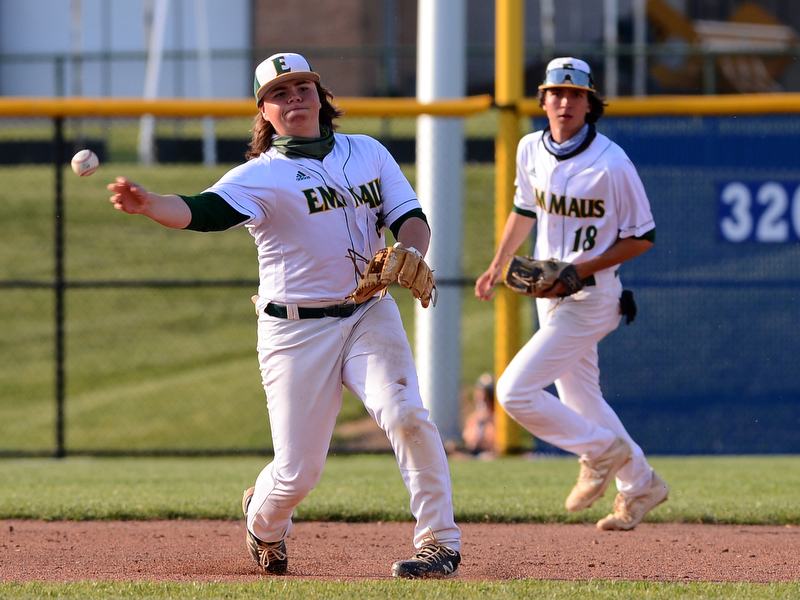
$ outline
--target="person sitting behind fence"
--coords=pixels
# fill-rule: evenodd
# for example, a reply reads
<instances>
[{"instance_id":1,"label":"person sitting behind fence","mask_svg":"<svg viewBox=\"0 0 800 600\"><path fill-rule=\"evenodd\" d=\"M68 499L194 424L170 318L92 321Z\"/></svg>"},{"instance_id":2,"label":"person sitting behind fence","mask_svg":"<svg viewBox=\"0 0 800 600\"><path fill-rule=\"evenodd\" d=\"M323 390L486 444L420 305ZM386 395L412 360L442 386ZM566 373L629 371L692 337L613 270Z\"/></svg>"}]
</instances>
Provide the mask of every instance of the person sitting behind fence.
<instances>
[{"instance_id":1,"label":"person sitting behind fence","mask_svg":"<svg viewBox=\"0 0 800 600\"><path fill-rule=\"evenodd\" d=\"M474 409L466 418L462 434L465 449L469 454L482 458L491 458L496 454L495 439L494 408L494 377L489 373L484 373L478 379L475 384L473 393Z\"/></svg>"}]
</instances>

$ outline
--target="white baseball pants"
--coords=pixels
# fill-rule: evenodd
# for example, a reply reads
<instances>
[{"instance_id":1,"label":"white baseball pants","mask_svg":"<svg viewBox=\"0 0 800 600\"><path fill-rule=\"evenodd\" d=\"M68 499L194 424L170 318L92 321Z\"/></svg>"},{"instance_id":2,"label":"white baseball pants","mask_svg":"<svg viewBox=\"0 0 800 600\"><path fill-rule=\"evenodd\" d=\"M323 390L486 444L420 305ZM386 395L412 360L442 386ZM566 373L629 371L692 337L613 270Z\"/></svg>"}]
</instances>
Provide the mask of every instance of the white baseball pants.
<instances>
[{"instance_id":1,"label":"white baseball pants","mask_svg":"<svg viewBox=\"0 0 800 600\"><path fill-rule=\"evenodd\" d=\"M641 448L634 442L613 410L604 399L600 388L597 346L599 341L618 326L621 319L619 308L621 285L617 279L614 284L600 289L587 289L575 295L561 299L536 299L539 329L514 358L497 382L497 398L504 410L521 425L537 437L563 450L594 459L607 450L617 436L626 440L632 447L632 459L617 473L617 488L628 496L638 496L650 490L652 471ZM559 397L554 396L544 389L554 381Z\"/></svg>"},{"instance_id":2,"label":"white baseball pants","mask_svg":"<svg viewBox=\"0 0 800 600\"><path fill-rule=\"evenodd\" d=\"M439 542L459 551L461 544L461 533L454 520L450 477L447 459L437 427L430 420L421 400L413 357L396 303L388 293L383 299L369 301L350 317L291 320L260 315L258 327L258 350L263 383L266 395L274 448L274 459L258 476L248 514L247 527L258 538L266 542L279 541L289 534L294 510L321 478L337 416L341 408L343 385L363 402L368 412L386 434L394 450L403 479L410 494L411 511L416 520L414 544L419 548L429 526Z\"/></svg>"}]
</instances>

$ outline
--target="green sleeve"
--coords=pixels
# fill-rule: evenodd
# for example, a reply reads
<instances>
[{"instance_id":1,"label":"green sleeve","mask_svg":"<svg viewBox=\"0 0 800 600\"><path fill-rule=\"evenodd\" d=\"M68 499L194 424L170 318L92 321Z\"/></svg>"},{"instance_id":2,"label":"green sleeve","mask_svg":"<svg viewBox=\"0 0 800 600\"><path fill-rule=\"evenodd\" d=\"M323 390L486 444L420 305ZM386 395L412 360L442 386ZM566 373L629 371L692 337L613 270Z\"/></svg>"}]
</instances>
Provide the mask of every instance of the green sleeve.
<instances>
[{"instance_id":1,"label":"green sleeve","mask_svg":"<svg viewBox=\"0 0 800 600\"><path fill-rule=\"evenodd\" d=\"M512 209L512 212L519 214L523 216L535 219L537 218L535 213L521 208L519 208L515 205Z\"/></svg>"},{"instance_id":2,"label":"green sleeve","mask_svg":"<svg viewBox=\"0 0 800 600\"><path fill-rule=\"evenodd\" d=\"M192 196L179 195L190 208L192 216L190 223L185 229L204 232L227 230L244 222L248 217L238 212L219 195L212 192L208 192Z\"/></svg>"},{"instance_id":3,"label":"green sleeve","mask_svg":"<svg viewBox=\"0 0 800 600\"><path fill-rule=\"evenodd\" d=\"M655 243L656 235L656 229L654 228L640 236L634 236L634 239L645 240L652 242L650 243Z\"/></svg>"},{"instance_id":4,"label":"green sleeve","mask_svg":"<svg viewBox=\"0 0 800 600\"><path fill-rule=\"evenodd\" d=\"M399 217L399 218L389 227L396 240L399 231L403 223L404 223L410 218L414 217L422 219L430 229L427 219L422 209L417 208L406 213Z\"/></svg>"}]
</instances>

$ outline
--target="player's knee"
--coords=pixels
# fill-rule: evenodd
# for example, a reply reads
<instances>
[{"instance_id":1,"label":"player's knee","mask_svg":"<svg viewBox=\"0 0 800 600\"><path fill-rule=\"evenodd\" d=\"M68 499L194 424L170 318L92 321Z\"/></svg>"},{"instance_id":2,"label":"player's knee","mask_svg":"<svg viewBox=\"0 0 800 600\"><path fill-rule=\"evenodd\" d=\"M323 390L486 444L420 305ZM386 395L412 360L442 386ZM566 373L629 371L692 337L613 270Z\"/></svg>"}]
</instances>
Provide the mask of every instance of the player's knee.
<instances>
[{"instance_id":1,"label":"player's knee","mask_svg":"<svg viewBox=\"0 0 800 600\"><path fill-rule=\"evenodd\" d=\"M321 477L322 469L315 469L310 467L299 470L290 477L284 476L277 476L275 485L270 493L268 497L268 502L277 508L283 509L296 507L314 488Z\"/></svg>"},{"instance_id":2,"label":"player's knee","mask_svg":"<svg viewBox=\"0 0 800 600\"><path fill-rule=\"evenodd\" d=\"M431 430L435 430L435 426L429 419L429 413L418 396L411 393L407 387L398 385L389 387L385 392L387 396L386 400L376 414L378 423L390 437L395 436L401 436L408 441L413 441L423 435L428 435Z\"/></svg>"},{"instance_id":3,"label":"player's knee","mask_svg":"<svg viewBox=\"0 0 800 600\"><path fill-rule=\"evenodd\" d=\"M497 402L504 410L508 410L509 405L513 400L512 395L514 387L513 382L510 377L509 378L504 374L496 381L495 393Z\"/></svg>"},{"instance_id":4,"label":"player's knee","mask_svg":"<svg viewBox=\"0 0 800 600\"><path fill-rule=\"evenodd\" d=\"M540 395L541 388L532 390L529 386L522 386L517 378L504 374L498 380L496 386L496 398L499 405L507 412L513 416L517 410L524 406L527 411L535 409L540 400L541 394Z\"/></svg>"},{"instance_id":5,"label":"player's knee","mask_svg":"<svg viewBox=\"0 0 800 600\"><path fill-rule=\"evenodd\" d=\"M380 424L387 433L394 431L406 436L410 436L424 423L428 423L428 411L420 404L403 397L396 397L391 403L382 410L381 420Z\"/></svg>"},{"instance_id":6,"label":"player's knee","mask_svg":"<svg viewBox=\"0 0 800 600\"><path fill-rule=\"evenodd\" d=\"M386 429L386 433L401 467L408 469L423 470L444 459L444 451L436 425L427 418L427 411L407 410L397 412L397 421Z\"/></svg>"}]
</instances>

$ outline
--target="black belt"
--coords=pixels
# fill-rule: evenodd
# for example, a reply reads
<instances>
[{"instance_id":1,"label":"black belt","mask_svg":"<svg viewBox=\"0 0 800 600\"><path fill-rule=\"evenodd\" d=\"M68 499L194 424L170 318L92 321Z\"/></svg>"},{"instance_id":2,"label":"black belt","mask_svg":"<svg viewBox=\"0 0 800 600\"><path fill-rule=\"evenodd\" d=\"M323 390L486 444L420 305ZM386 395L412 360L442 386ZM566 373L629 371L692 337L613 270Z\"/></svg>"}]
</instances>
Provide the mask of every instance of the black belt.
<instances>
[{"instance_id":1,"label":"black belt","mask_svg":"<svg viewBox=\"0 0 800 600\"><path fill-rule=\"evenodd\" d=\"M318 308L300 307L297 308L299 319L314 319L326 317L338 317L342 318L351 316L360 305L352 304L332 305ZM265 309L265 313L271 316L284 319L288 318L288 311L287 306L269 302Z\"/></svg>"}]
</instances>

